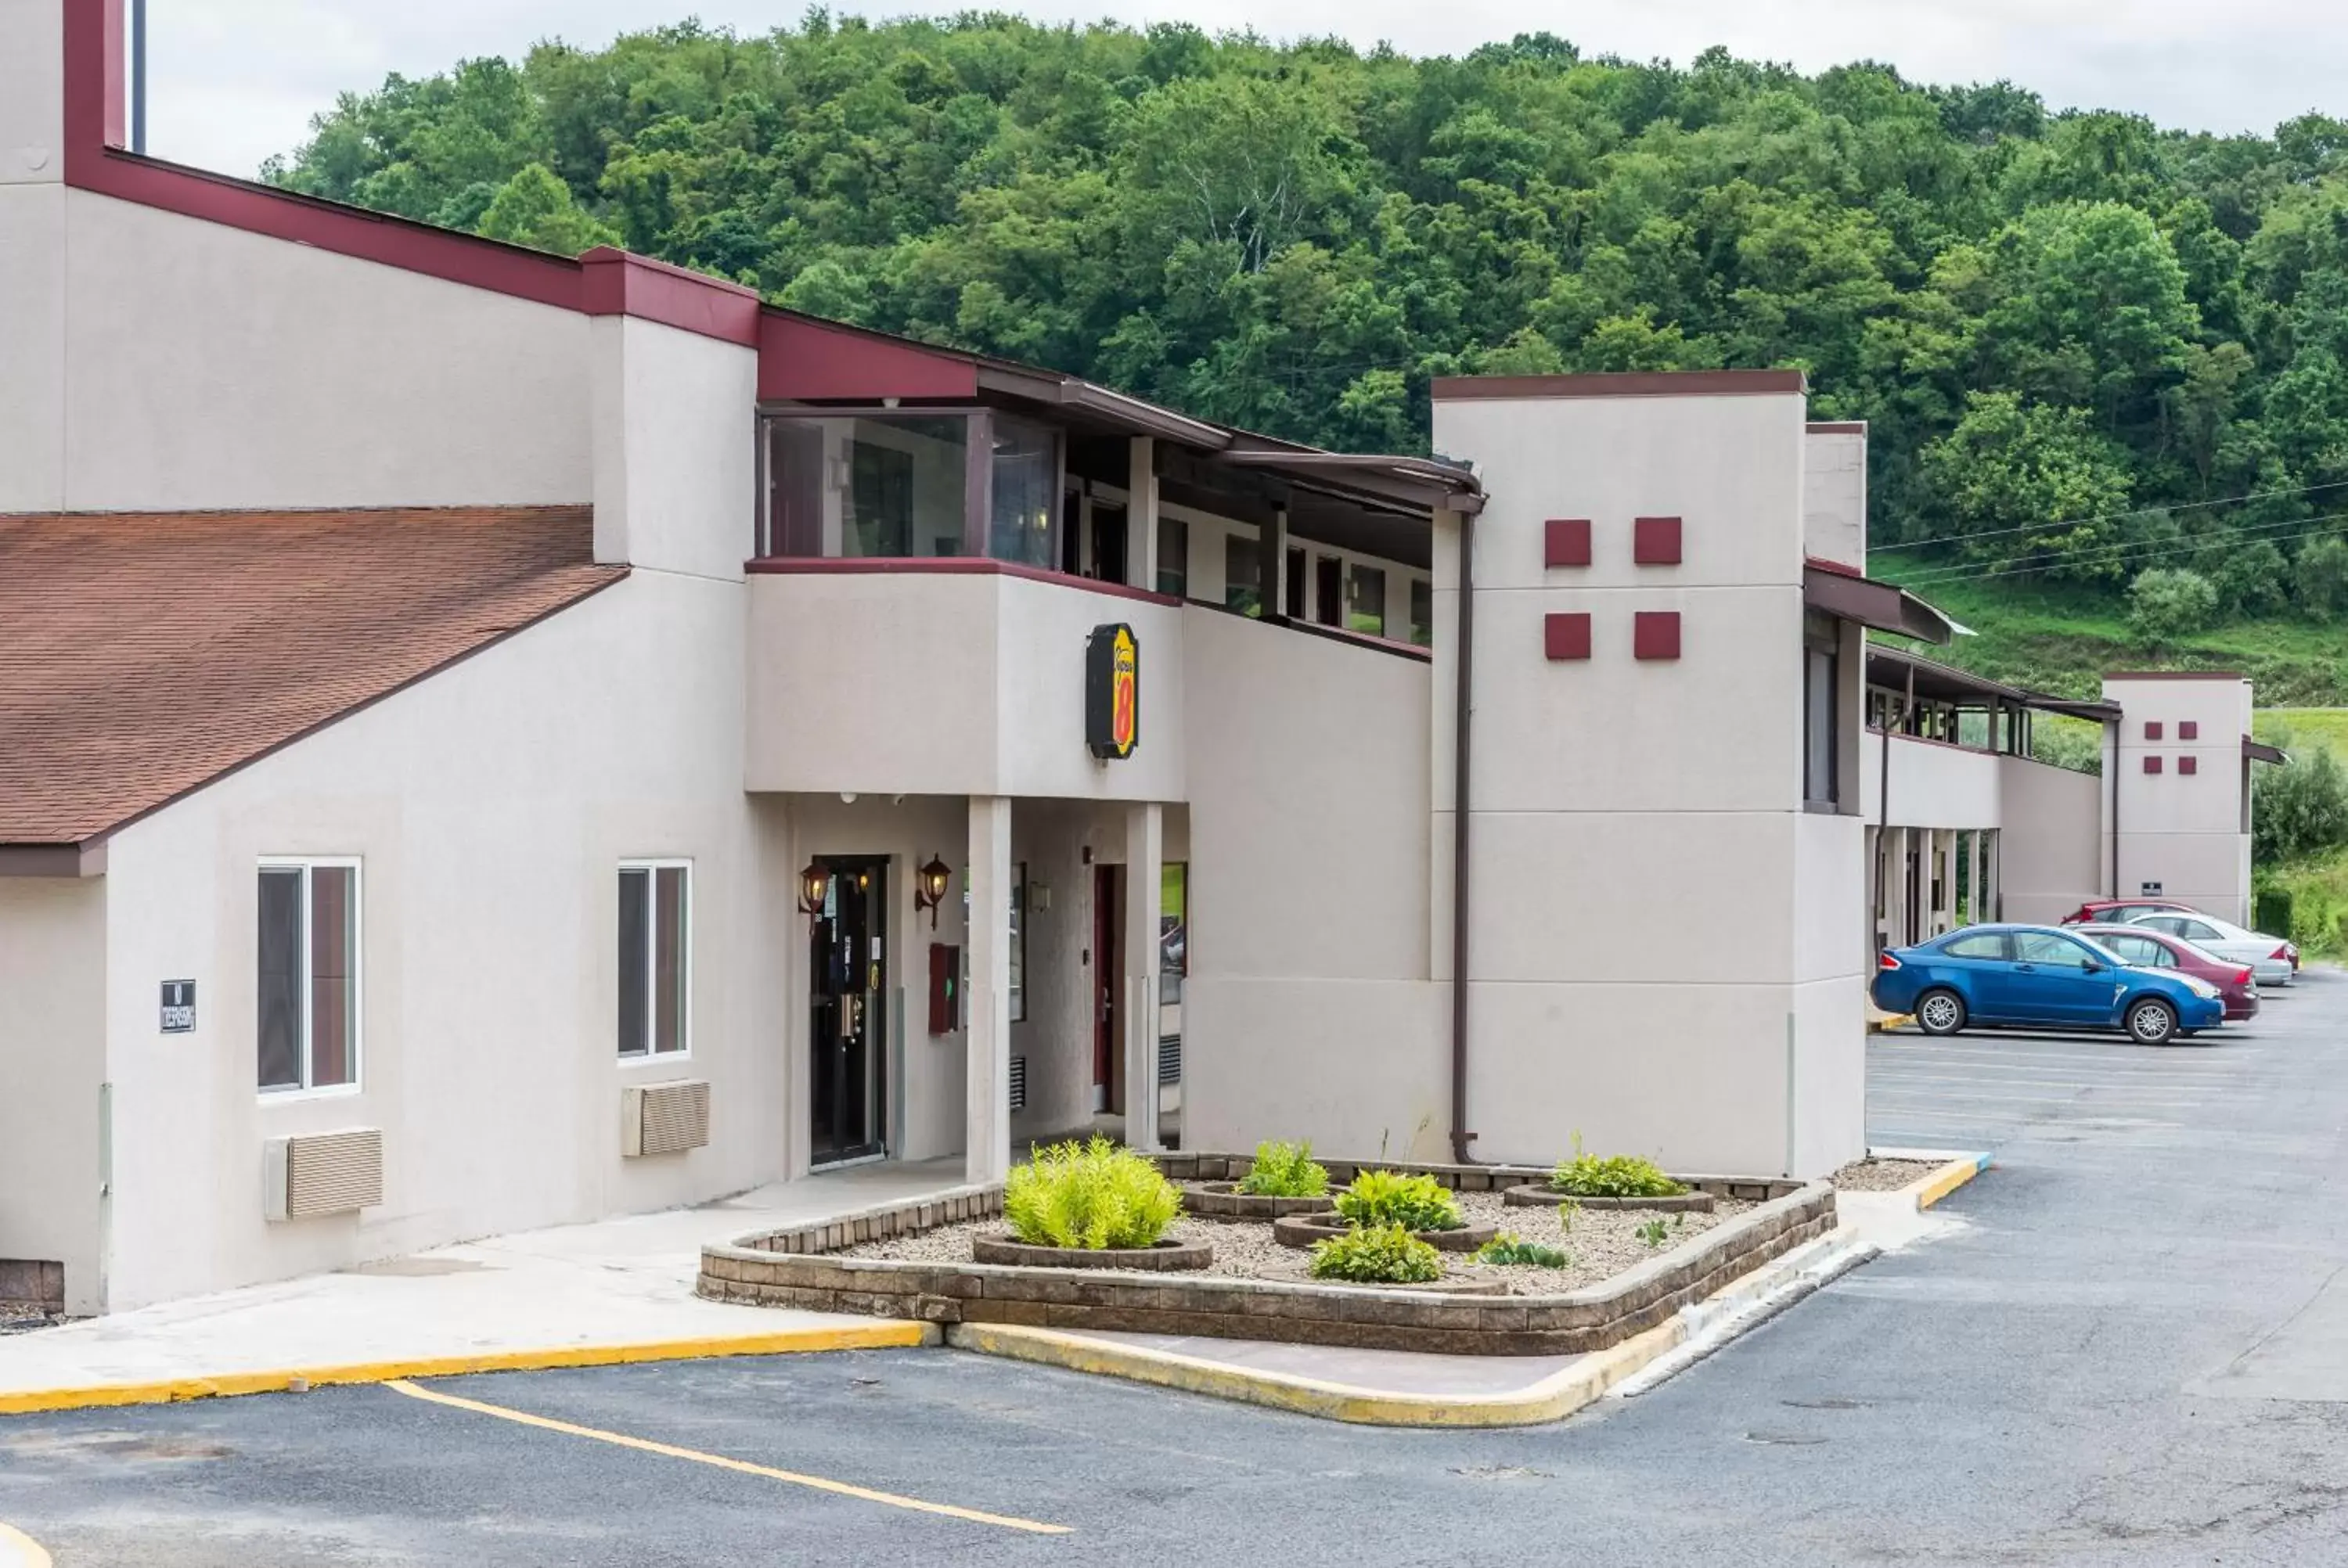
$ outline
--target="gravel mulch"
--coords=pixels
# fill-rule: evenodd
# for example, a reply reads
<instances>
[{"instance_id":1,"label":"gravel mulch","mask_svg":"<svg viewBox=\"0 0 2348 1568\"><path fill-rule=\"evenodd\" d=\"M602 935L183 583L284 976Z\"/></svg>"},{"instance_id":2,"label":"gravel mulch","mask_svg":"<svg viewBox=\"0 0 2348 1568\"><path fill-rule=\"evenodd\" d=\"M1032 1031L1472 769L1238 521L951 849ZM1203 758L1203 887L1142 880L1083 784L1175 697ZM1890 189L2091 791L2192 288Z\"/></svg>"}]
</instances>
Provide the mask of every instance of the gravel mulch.
<instances>
[{"instance_id":1,"label":"gravel mulch","mask_svg":"<svg viewBox=\"0 0 2348 1568\"><path fill-rule=\"evenodd\" d=\"M19 1303L0 1303L0 1336L28 1332L58 1325L66 1320L62 1315L53 1315L45 1307Z\"/></svg>"},{"instance_id":2,"label":"gravel mulch","mask_svg":"<svg viewBox=\"0 0 2348 1568\"><path fill-rule=\"evenodd\" d=\"M1556 1214L1542 1209L1504 1206L1498 1192L1457 1194L1462 1215L1471 1224L1494 1224L1522 1240L1562 1248L1572 1260L1565 1269L1476 1264L1465 1255L1444 1257L1449 1276L1506 1282L1512 1295L1550 1295L1601 1282L1756 1206L1750 1202L1722 1199L1713 1212L1659 1215L1631 1211L1582 1211L1574 1214L1570 1231L1561 1229ZM1174 1240L1211 1242L1216 1256L1204 1276L1300 1278L1309 1254L1274 1242L1269 1223L1206 1221L1184 1215L1166 1234ZM838 1256L927 1263L968 1263L973 1232L1004 1230L999 1218L947 1226L844 1249ZM1660 1217L1666 1237L1659 1247L1651 1247L1636 1235L1641 1226ZM1138 1280L1166 1277L1139 1271L1095 1271Z\"/></svg>"},{"instance_id":3,"label":"gravel mulch","mask_svg":"<svg viewBox=\"0 0 2348 1568\"><path fill-rule=\"evenodd\" d=\"M1831 1181L1837 1189L1859 1192L1896 1191L1920 1181L1941 1168L1943 1162L1893 1159L1864 1159L1849 1163L1834 1173Z\"/></svg>"}]
</instances>

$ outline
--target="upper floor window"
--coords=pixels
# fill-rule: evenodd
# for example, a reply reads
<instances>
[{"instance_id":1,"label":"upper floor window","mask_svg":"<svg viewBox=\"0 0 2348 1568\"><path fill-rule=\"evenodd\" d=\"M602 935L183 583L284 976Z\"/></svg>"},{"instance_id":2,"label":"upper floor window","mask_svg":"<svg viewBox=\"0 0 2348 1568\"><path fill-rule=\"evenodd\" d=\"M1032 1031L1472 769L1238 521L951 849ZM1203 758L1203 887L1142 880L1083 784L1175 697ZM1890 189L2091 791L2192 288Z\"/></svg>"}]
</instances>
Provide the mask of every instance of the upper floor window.
<instances>
[{"instance_id":1,"label":"upper floor window","mask_svg":"<svg viewBox=\"0 0 2348 1568\"><path fill-rule=\"evenodd\" d=\"M1421 647L1431 647L1433 641L1433 603L1431 580L1420 578L1411 578L1408 586L1409 608L1408 641Z\"/></svg>"},{"instance_id":2,"label":"upper floor window","mask_svg":"<svg viewBox=\"0 0 2348 1568\"><path fill-rule=\"evenodd\" d=\"M1252 536L1232 533L1224 536L1225 573L1224 602L1227 607L1247 616L1261 616L1263 610L1262 586L1262 553L1259 540Z\"/></svg>"},{"instance_id":3,"label":"upper floor window","mask_svg":"<svg viewBox=\"0 0 2348 1568\"><path fill-rule=\"evenodd\" d=\"M1804 799L1810 804L1833 804L1839 803L1838 690L1840 682L1840 625L1834 620L1813 611L1806 614L1804 663Z\"/></svg>"},{"instance_id":4,"label":"upper floor window","mask_svg":"<svg viewBox=\"0 0 2348 1568\"><path fill-rule=\"evenodd\" d=\"M772 556L832 558L920 558L980 556L1047 569L1060 562L1062 520L1056 501L1065 489L1059 431L985 408L911 412L788 413L764 419L766 478L759 553Z\"/></svg>"},{"instance_id":5,"label":"upper floor window","mask_svg":"<svg viewBox=\"0 0 2348 1568\"><path fill-rule=\"evenodd\" d=\"M1348 565L1345 577L1346 627L1356 633L1384 637L1386 628L1385 595L1387 576L1383 568L1354 562Z\"/></svg>"},{"instance_id":6,"label":"upper floor window","mask_svg":"<svg viewBox=\"0 0 2348 1568\"><path fill-rule=\"evenodd\" d=\"M1158 525L1156 575L1156 590L1160 593L1179 598L1187 596L1189 557L1189 528L1186 519L1167 518L1161 514Z\"/></svg>"},{"instance_id":7,"label":"upper floor window","mask_svg":"<svg viewBox=\"0 0 2348 1568\"><path fill-rule=\"evenodd\" d=\"M623 1058L685 1053L690 1048L690 863L662 860L623 863L619 870L617 1053Z\"/></svg>"},{"instance_id":8,"label":"upper floor window","mask_svg":"<svg viewBox=\"0 0 2348 1568\"><path fill-rule=\"evenodd\" d=\"M263 1091L290 1091L352 1086L358 1082L360 1032L360 863L351 858L264 859L258 878L257 1081Z\"/></svg>"}]
</instances>

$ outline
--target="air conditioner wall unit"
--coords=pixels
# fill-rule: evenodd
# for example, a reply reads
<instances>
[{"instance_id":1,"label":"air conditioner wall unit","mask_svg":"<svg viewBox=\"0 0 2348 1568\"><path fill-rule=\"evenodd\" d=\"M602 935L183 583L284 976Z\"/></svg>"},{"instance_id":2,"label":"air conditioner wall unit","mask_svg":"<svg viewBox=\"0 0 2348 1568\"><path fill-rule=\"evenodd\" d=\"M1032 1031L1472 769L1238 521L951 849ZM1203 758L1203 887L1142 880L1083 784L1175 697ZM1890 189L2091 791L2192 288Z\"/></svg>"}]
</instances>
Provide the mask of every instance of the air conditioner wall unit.
<instances>
[{"instance_id":1,"label":"air conditioner wall unit","mask_svg":"<svg viewBox=\"0 0 2348 1568\"><path fill-rule=\"evenodd\" d=\"M705 1080L681 1080L623 1087L623 1155L631 1158L683 1152L706 1145L709 1142L710 1085Z\"/></svg>"},{"instance_id":2,"label":"air conditioner wall unit","mask_svg":"<svg viewBox=\"0 0 2348 1568\"><path fill-rule=\"evenodd\" d=\"M270 1139L264 1143L264 1198L266 1217L273 1223L354 1212L383 1203L383 1136L379 1129L366 1128Z\"/></svg>"}]
</instances>

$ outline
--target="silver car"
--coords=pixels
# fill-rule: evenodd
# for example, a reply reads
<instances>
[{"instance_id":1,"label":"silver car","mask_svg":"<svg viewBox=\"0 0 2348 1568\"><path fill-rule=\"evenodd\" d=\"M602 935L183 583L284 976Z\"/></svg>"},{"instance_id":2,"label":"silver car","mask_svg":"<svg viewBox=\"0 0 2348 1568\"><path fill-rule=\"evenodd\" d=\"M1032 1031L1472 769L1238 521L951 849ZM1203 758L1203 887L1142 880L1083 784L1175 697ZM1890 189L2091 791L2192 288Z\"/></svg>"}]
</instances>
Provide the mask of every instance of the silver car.
<instances>
[{"instance_id":1,"label":"silver car","mask_svg":"<svg viewBox=\"0 0 2348 1568\"><path fill-rule=\"evenodd\" d=\"M2296 974L2297 948L2285 938L2250 931L2209 915L2169 910L2143 910L2127 917L2122 923L2164 932L2186 940L2222 958L2250 966L2259 987L2278 987L2290 985Z\"/></svg>"}]
</instances>

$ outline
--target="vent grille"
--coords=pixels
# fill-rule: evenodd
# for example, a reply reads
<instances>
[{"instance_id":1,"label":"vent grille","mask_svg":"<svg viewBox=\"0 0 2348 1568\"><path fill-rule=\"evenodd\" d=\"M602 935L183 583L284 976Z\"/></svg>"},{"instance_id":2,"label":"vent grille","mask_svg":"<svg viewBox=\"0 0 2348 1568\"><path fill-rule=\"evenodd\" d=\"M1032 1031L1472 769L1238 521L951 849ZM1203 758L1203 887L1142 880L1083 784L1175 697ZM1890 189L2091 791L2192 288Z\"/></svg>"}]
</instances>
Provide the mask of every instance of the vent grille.
<instances>
[{"instance_id":1,"label":"vent grille","mask_svg":"<svg viewBox=\"0 0 2348 1568\"><path fill-rule=\"evenodd\" d=\"M268 1218L282 1221L354 1212L383 1202L383 1140L379 1129L355 1129L343 1132L270 1140L266 1146Z\"/></svg>"},{"instance_id":2,"label":"vent grille","mask_svg":"<svg viewBox=\"0 0 2348 1568\"><path fill-rule=\"evenodd\" d=\"M1012 1056L1009 1060L1008 1073L1008 1108L1014 1112L1025 1110L1027 1102L1027 1058L1024 1054Z\"/></svg>"},{"instance_id":3,"label":"vent grille","mask_svg":"<svg viewBox=\"0 0 2348 1568\"><path fill-rule=\"evenodd\" d=\"M1158 1075L1160 1085L1179 1083L1182 1077L1182 1036L1179 1033L1161 1036L1159 1042L1159 1057Z\"/></svg>"},{"instance_id":4,"label":"vent grille","mask_svg":"<svg viewBox=\"0 0 2348 1568\"><path fill-rule=\"evenodd\" d=\"M709 1085L706 1081L683 1080L623 1088L623 1155L633 1157L682 1152L707 1145L709 1139Z\"/></svg>"}]
</instances>

